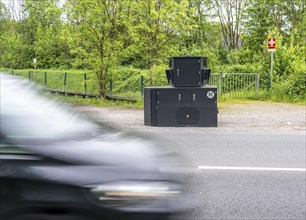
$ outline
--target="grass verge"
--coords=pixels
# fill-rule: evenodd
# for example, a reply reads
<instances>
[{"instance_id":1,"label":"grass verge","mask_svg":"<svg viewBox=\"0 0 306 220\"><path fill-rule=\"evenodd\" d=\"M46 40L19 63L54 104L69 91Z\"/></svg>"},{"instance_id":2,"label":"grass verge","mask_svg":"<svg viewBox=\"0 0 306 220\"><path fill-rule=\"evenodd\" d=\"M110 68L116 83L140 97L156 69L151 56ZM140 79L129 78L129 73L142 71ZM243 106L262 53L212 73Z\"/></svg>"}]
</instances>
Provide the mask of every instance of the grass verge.
<instances>
[{"instance_id":1,"label":"grass verge","mask_svg":"<svg viewBox=\"0 0 306 220\"><path fill-rule=\"evenodd\" d=\"M91 106L104 107L120 108L135 109L142 109L143 107L143 101L133 102L126 101L106 100L99 99L93 98L86 98L86 99L79 97L56 95L55 94L56 99L58 99L65 102L76 104L91 105Z\"/></svg>"}]
</instances>

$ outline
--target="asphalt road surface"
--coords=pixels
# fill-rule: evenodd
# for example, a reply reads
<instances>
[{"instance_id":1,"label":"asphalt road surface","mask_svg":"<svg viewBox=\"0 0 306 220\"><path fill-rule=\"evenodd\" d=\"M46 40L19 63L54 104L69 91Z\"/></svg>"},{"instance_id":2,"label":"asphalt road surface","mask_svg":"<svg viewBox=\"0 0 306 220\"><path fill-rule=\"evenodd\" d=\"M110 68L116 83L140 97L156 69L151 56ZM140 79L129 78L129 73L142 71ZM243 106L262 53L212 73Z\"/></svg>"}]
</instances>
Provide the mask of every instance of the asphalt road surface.
<instances>
[{"instance_id":1,"label":"asphalt road surface","mask_svg":"<svg viewBox=\"0 0 306 220\"><path fill-rule=\"evenodd\" d=\"M178 215L177 219L293 219L305 219L305 188L306 184L305 179L305 135L267 134L224 133L172 132L164 132L157 135L169 142L186 161L190 166L185 172L189 172L188 177L188 189L190 196L185 203L191 203L194 207L191 211Z\"/></svg>"},{"instance_id":2,"label":"asphalt road surface","mask_svg":"<svg viewBox=\"0 0 306 220\"><path fill-rule=\"evenodd\" d=\"M264 104L268 111L255 104L254 112L260 112L261 121L259 122L247 112L241 112L234 118L232 112L224 112L220 121L220 128L171 128L149 127L143 125L143 111L112 110L88 107L79 107L80 110L92 116L97 120L115 124L123 129L128 131L132 130L144 133L156 138L178 153L184 167L183 171L187 182L186 190L188 195L185 199L186 206L192 206L191 210L178 214L174 219L185 220L224 219L258 219L267 220L282 219L291 220L306 219L305 206L306 208L305 154L305 107L272 104L273 109ZM238 116L244 120L243 125L235 120ZM282 123L289 121L298 126L294 127L289 123ZM245 109L250 110L250 104ZM241 130L242 125L245 132ZM274 114L277 110L278 115Z\"/></svg>"}]
</instances>

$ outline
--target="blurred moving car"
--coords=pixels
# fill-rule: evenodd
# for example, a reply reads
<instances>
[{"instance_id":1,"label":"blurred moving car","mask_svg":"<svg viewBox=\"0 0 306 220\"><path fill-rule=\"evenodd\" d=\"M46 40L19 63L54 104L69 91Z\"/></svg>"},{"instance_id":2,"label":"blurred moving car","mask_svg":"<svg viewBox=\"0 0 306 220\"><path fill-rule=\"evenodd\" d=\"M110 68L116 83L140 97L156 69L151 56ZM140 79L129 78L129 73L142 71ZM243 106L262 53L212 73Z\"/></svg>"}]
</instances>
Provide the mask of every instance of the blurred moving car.
<instances>
[{"instance_id":1,"label":"blurred moving car","mask_svg":"<svg viewBox=\"0 0 306 220\"><path fill-rule=\"evenodd\" d=\"M162 163L167 163L167 159L162 152L154 143L134 135L130 136L83 118L71 109L64 108L58 103L39 95L42 91L36 89L26 81L10 75L1 74L1 123L0 132L1 136L0 155L0 219L27 219L31 220L58 219L117 219L136 219L153 220L167 219L172 212L176 210L177 197L181 192L181 184L167 173L159 171Z\"/></svg>"}]
</instances>

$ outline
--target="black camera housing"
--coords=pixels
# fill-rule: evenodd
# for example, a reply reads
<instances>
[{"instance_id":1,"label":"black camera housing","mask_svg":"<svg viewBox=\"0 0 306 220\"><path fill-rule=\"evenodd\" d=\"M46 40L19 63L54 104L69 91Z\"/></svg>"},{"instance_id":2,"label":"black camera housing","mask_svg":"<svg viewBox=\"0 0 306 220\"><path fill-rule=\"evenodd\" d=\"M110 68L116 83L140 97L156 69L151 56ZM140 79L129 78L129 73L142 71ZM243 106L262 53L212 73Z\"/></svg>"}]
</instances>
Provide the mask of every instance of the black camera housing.
<instances>
[{"instance_id":1,"label":"black camera housing","mask_svg":"<svg viewBox=\"0 0 306 220\"><path fill-rule=\"evenodd\" d=\"M169 68L166 72L167 79L170 86L164 87L146 87L144 90L144 124L152 126L175 127L217 127L217 115L218 111L217 104L217 86L208 86L211 71L207 65L207 57L193 56L186 56L184 57L173 57L169 59Z\"/></svg>"},{"instance_id":2,"label":"black camera housing","mask_svg":"<svg viewBox=\"0 0 306 220\"><path fill-rule=\"evenodd\" d=\"M176 87L200 87L209 83L209 81L211 70L207 66L207 57L194 57L186 56L184 57L173 57L169 59L169 68L166 72L167 79L169 85Z\"/></svg>"}]
</instances>

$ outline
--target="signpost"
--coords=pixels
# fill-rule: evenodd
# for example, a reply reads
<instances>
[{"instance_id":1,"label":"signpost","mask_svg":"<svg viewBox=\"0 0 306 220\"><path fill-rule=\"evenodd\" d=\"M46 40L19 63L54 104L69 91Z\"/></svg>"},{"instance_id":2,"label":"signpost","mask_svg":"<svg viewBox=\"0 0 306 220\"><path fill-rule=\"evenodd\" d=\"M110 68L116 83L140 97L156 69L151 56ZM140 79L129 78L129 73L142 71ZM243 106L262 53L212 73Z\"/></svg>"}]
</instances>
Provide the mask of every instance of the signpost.
<instances>
[{"instance_id":1,"label":"signpost","mask_svg":"<svg viewBox=\"0 0 306 220\"><path fill-rule=\"evenodd\" d=\"M271 76L273 72L273 54L276 50L276 38L268 38L268 52L272 53L271 54L271 67L270 71L268 75L268 89L272 88L271 87Z\"/></svg>"}]
</instances>

